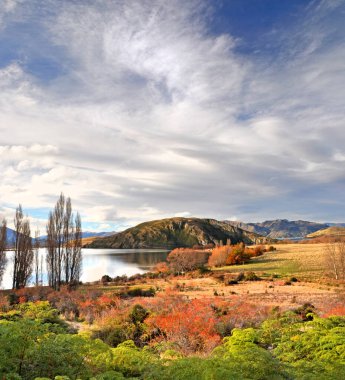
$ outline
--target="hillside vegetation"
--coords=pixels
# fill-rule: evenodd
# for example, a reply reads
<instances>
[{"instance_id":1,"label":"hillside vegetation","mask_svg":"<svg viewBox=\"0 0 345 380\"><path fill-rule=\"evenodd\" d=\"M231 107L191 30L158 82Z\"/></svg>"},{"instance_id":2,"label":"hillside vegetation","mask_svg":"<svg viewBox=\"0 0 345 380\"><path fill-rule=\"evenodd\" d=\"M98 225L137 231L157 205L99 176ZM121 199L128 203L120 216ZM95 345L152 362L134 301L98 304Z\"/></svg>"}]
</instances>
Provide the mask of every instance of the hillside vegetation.
<instances>
[{"instance_id":1,"label":"hillside vegetation","mask_svg":"<svg viewBox=\"0 0 345 380\"><path fill-rule=\"evenodd\" d=\"M97 239L86 246L90 248L162 248L191 247L194 245L218 244L220 240L225 244L229 238L232 243L244 242L248 245L260 240L260 236L254 232L245 231L238 227L230 225L229 223L219 221L212 219L184 218L171 218L147 222L143 223L112 236Z\"/></svg>"},{"instance_id":2,"label":"hillside vegetation","mask_svg":"<svg viewBox=\"0 0 345 380\"><path fill-rule=\"evenodd\" d=\"M325 237L329 236L330 237L341 236L345 236L345 227L342 227L332 226L312 233L307 235L308 238Z\"/></svg>"}]
</instances>

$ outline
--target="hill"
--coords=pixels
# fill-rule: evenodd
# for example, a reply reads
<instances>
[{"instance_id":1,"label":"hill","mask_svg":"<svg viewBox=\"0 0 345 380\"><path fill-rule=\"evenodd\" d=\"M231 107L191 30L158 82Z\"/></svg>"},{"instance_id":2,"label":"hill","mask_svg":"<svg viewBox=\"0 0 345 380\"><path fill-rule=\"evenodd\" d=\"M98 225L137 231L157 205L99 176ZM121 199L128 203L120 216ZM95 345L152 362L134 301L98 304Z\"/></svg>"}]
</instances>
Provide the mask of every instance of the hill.
<instances>
[{"instance_id":1,"label":"hill","mask_svg":"<svg viewBox=\"0 0 345 380\"><path fill-rule=\"evenodd\" d=\"M105 233L100 233L92 234L92 233L84 235L84 232L82 235L82 246L85 246L93 242L93 241L102 237L112 236L116 234L116 232L109 233L107 232L103 232Z\"/></svg>"},{"instance_id":2,"label":"hill","mask_svg":"<svg viewBox=\"0 0 345 380\"><path fill-rule=\"evenodd\" d=\"M211 243L217 243L222 240L225 244L228 238L232 243L243 242L250 244L260 241L260 236L256 233L245 231L228 223L219 221L212 219L184 218L171 218L147 222L143 223L112 236L96 239L85 247L92 248L162 248L171 249L177 247L191 247L194 245L205 245Z\"/></svg>"},{"instance_id":3,"label":"hill","mask_svg":"<svg viewBox=\"0 0 345 380\"><path fill-rule=\"evenodd\" d=\"M248 223L228 221L228 223L235 226L243 229L247 231L254 232L261 235L274 239L295 238L301 238L305 237L309 234L322 229L328 228L328 224L317 223L313 222L299 220L297 221L291 221L284 219L278 219L276 220L266 221L258 223Z\"/></svg>"},{"instance_id":4,"label":"hill","mask_svg":"<svg viewBox=\"0 0 345 380\"><path fill-rule=\"evenodd\" d=\"M307 235L308 238L325 237L335 237L344 236L345 238L345 227L342 227L332 226L312 233Z\"/></svg>"}]
</instances>

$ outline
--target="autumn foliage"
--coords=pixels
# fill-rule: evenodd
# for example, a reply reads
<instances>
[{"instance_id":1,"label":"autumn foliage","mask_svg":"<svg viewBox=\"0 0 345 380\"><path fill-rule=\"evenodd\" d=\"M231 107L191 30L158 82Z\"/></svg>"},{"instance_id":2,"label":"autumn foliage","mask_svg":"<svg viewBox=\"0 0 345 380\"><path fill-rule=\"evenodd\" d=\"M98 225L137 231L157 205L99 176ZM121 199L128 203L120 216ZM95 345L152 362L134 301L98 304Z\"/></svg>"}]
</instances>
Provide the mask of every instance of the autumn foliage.
<instances>
[{"instance_id":1,"label":"autumn foliage","mask_svg":"<svg viewBox=\"0 0 345 380\"><path fill-rule=\"evenodd\" d=\"M243 264L249 261L250 255L246 249L244 243L240 243L235 245L229 245L217 247L213 250L208 262L208 266L221 266L228 265Z\"/></svg>"},{"instance_id":2,"label":"autumn foliage","mask_svg":"<svg viewBox=\"0 0 345 380\"><path fill-rule=\"evenodd\" d=\"M208 263L209 266L214 267L212 266L219 267L224 266L226 263L227 259L231 252L232 248L230 245L225 245L227 246L218 247L214 249L213 249L212 253L209 258Z\"/></svg>"},{"instance_id":3,"label":"autumn foliage","mask_svg":"<svg viewBox=\"0 0 345 380\"><path fill-rule=\"evenodd\" d=\"M161 314L151 316L147 322L151 329L156 329L159 333L155 340L157 342L163 341L168 342L173 342L177 350L186 354L200 352L210 352L220 342L221 338L216 329L217 317L212 309L209 300L193 300L190 302L186 302L182 304L173 305L172 310L166 311Z\"/></svg>"},{"instance_id":4,"label":"autumn foliage","mask_svg":"<svg viewBox=\"0 0 345 380\"><path fill-rule=\"evenodd\" d=\"M170 252L167 258L169 268L173 271L178 273L183 272L191 271L202 267L207 264L210 253L204 250L196 250L185 248L177 248Z\"/></svg>"}]
</instances>

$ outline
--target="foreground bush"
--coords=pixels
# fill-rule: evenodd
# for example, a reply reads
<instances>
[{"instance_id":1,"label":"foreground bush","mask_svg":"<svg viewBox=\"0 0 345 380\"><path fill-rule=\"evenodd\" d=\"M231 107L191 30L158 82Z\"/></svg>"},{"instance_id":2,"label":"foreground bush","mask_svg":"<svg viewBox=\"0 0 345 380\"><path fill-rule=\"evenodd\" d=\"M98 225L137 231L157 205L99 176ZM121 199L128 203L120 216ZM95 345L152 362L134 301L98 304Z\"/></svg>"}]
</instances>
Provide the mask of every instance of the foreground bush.
<instances>
[{"instance_id":1,"label":"foreground bush","mask_svg":"<svg viewBox=\"0 0 345 380\"><path fill-rule=\"evenodd\" d=\"M125 341L113 348L98 339L92 339L81 334L72 334L59 322L57 312L48 304L22 304L15 309L15 313L3 313L0 322L0 378L4 380L88 380L144 379L149 380L194 380L250 379L254 380L279 379L313 379L336 380L344 378L345 368L345 317L318 318L314 313L314 309L308 304L292 312L266 319L260 326L241 329L232 327L228 331L228 335L221 341L216 329L218 322L229 321L230 311L228 303L210 304L206 301L194 300L190 302L180 300L174 309L170 303L163 308L167 311L170 306L170 313L155 314L162 304L158 303L156 309L149 311L139 303L133 306L116 322L119 329L124 328L125 323L131 323L139 335L143 333L144 326L155 326L157 332L155 345L138 348L134 341ZM243 314L242 310L236 305L236 312Z\"/></svg>"}]
</instances>

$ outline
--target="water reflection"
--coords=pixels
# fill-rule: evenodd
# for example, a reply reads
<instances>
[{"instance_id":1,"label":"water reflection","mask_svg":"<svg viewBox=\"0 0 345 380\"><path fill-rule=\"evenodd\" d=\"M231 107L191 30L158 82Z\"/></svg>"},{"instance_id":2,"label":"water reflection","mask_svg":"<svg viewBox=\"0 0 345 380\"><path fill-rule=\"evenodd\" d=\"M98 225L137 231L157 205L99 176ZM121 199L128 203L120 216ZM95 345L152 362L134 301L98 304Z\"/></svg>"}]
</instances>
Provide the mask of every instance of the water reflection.
<instances>
[{"instance_id":1,"label":"water reflection","mask_svg":"<svg viewBox=\"0 0 345 380\"><path fill-rule=\"evenodd\" d=\"M152 269L158 262L165 261L169 251L149 249L82 249L83 259L83 267L81 280L84 282L90 282L99 280L105 274L112 277L126 275L130 276L139 273L144 273ZM11 288L12 267L13 265L12 260L13 252L7 252L8 261L1 288ZM44 249L40 249L40 254L45 262L46 250ZM46 283L46 273L44 273L43 279Z\"/></svg>"},{"instance_id":2,"label":"water reflection","mask_svg":"<svg viewBox=\"0 0 345 380\"><path fill-rule=\"evenodd\" d=\"M165 261L167 257L168 251L157 250L137 249L85 249L83 252L83 269L82 282L98 280L105 274L106 274L112 277L123 275L125 274L129 276L138 273L143 273L148 271L154 267L158 262Z\"/></svg>"}]
</instances>

